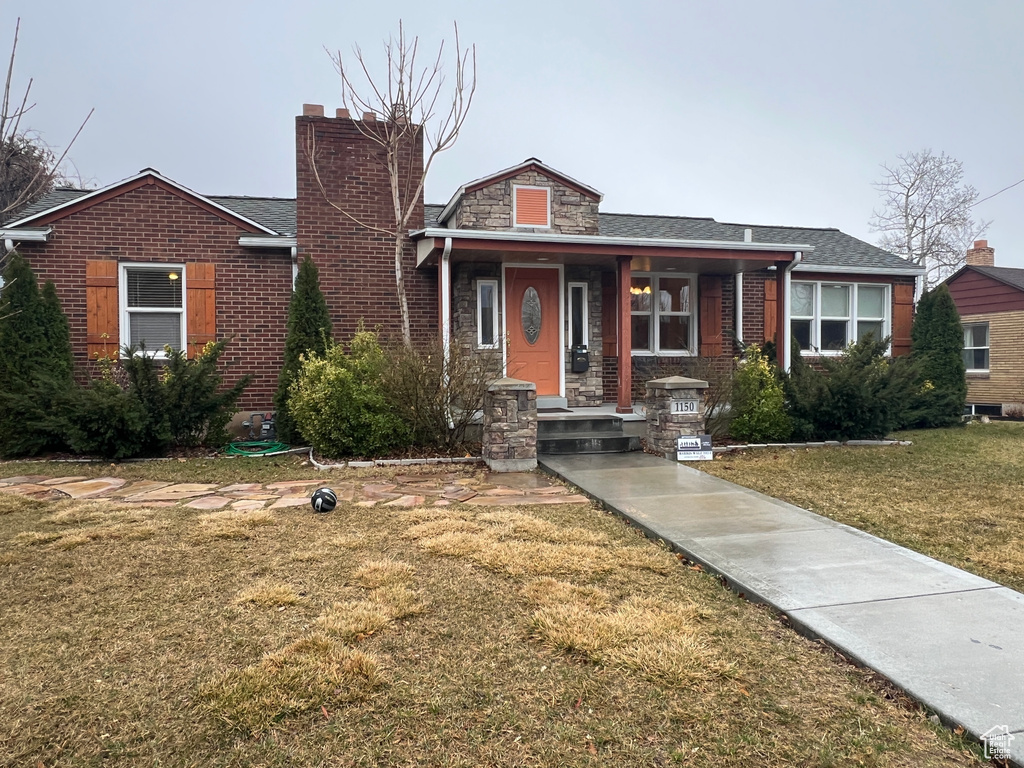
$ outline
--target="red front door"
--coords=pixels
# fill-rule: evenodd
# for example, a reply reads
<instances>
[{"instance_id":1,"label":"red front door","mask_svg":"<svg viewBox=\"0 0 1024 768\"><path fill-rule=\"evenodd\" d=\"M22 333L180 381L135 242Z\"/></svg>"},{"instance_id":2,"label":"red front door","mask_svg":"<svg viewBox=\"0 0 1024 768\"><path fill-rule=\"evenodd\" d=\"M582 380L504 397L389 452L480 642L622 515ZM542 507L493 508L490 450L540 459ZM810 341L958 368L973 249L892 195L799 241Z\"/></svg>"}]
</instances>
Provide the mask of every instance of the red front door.
<instances>
[{"instance_id":1,"label":"red front door","mask_svg":"<svg viewBox=\"0 0 1024 768\"><path fill-rule=\"evenodd\" d=\"M560 289L559 270L555 268L510 268L505 273L505 292L506 330L508 338L507 376L536 383L538 395L560 395L560 374L561 370L560 339L561 324L559 294Z\"/></svg>"}]
</instances>

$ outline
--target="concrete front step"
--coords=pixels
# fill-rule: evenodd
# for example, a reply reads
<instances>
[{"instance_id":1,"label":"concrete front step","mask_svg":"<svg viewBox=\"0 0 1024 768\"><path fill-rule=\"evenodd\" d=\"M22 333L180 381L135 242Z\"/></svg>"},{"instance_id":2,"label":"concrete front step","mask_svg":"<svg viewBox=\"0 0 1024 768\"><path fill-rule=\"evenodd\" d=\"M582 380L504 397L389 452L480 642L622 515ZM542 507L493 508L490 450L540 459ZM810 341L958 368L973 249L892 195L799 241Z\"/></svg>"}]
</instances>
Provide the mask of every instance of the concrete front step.
<instances>
[{"instance_id":1,"label":"concrete front step","mask_svg":"<svg viewBox=\"0 0 1024 768\"><path fill-rule=\"evenodd\" d=\"M537 446L538 454L559 455L606 453L621 453L640 450L640 437L625 435L619 430L618 432L606 431L588 431L553 434L538 437Z\"/></svg>"},{"instance_id":2,"label":"concrete front step","mask_svg":"<svg viewBox=\"0 0 1024 768\"><path fill-rule=\"evenodd\" d=\"M616 433L623 434L622 419L614 416L607 415L595 416L571 414L561 415L542 415L538 416L538 437L543 437L586 432Z\"/></svg>"}]
</instances>

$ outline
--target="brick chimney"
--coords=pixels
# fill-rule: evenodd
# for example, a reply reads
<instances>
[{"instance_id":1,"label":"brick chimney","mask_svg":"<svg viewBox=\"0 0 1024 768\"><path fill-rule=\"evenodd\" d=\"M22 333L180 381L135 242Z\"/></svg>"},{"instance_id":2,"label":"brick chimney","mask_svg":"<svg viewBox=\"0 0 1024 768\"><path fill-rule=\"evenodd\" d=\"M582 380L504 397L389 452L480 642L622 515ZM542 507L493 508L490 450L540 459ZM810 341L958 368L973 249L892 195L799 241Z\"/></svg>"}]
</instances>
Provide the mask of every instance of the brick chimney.
<instances>
[{"instance_id":1,"label":"brick chimney","mask_svg":"<svg viewBox=\"0 0 1024 768\"><path fill-rule=\"evenodd\" d=\"M967 250L966 257L966 264L970 266L995 266L994 252L994 248L989 246L987 240L975 240L972 248Z\"/></svg>"},{"instance_id":2,"label":"brick chimney","mask_svg":"<svg viewBox=\"0 0 1024 768\"><path fill-rule=\"evenodd\" d=\"M331 203L370 226L388 230L396 226L389 182L381 147L363 133L380 131L379 116L368 114L361 120L353 118L347 110L339 109L329 118L321 105L303 105L303 115L296 117L296 201L298 250L300 260L308 253L320 270L320 281L331 315L334 338L348 343L362 320L366 328L380 326L386 338L401 337L401 318L395 285L394 241L381 233L359 226ZM402 257L413 339L435 338L438 326L438 291L436 270L416 269L416 245L407 237ZM423 166L422 130L418 132L408 163L401 170L413 174ZM317 170L330 202L319 189L307 152L312 137L315 145ZM421 229L424 221L422 192L407 229Z\"/></svg>"}]
</instances>

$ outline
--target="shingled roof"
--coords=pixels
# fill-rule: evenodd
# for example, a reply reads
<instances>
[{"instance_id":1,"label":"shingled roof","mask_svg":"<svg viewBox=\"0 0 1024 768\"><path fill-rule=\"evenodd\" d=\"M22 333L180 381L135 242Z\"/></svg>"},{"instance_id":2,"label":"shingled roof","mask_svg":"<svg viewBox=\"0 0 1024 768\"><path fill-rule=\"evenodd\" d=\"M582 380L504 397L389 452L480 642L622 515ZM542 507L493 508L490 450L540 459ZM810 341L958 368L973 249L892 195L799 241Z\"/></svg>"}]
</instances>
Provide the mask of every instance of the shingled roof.
<instances>
[{"instance_id":1,"label":"shingled roof","mask_svg":"<svg viewBox=\"0 0 1024 768\"><path fill-rule=\"evenodd\" d=\"M1024 290L1024 269L1018 268L968 265L968 268L1018 289Z\"/></svg>"},{"instance_id":2,"label":"shingled roof","mask_svg":"<svg viewBox=\"0 0 1024 768\"><path fill-rule=\"evenodd\" d=\"M751 229L753 242L774 243L799 243L813 246L815 250L805 253L802 266L819 268L854 269L906 270L914 268L906 260L833 228L809 228L753 225L719 222L711 218L599 213L599 235L614 237L724 241L744 242L745 229ZM425 227L439 226L437 217L443 209L443 205L426 205L425 210Z\"/></svg>"},{"instance_id":3,"label":"shingled roof","mask_svg":"<svg viewBox=\"0 0 1024 768\"><path fill-rule=\"evenodd\" d=\"M751 229L753 242L774 243L804 243L815 249L805 254L802 266L814 268L904 270L912 267L906 260L833 228L809 228L755 225L719 222L711 218L599 213L599 235L615 237L724 241L743 242L745 229ZM292 198L237 196L204 196L209 200L282 235L294 235L296 231L296 200ZM6 220L13 221L62 205L92 191L66 188L57 188ZM1024 270L995 267L977 267L979 271L1024 290ZM437 219L445 205L429 204L424 207L424 227L439 227Z\"/></svg>"},{"instance_id":4,"label":"shingled roof","mask_svg":"<svg viewBox=\"0 0 1024 768\"><path fill-rule=\"evenodd\" d=\"M208 200L269 229L280 235L294 235L296 231L296 200L292 198L281 198L238 196L214 196L202 195ZM57 188L37 200L5 218L5 223L16 221L38 214L65 204L95 191L70 188Z\"/></svg>"}]
</instances>

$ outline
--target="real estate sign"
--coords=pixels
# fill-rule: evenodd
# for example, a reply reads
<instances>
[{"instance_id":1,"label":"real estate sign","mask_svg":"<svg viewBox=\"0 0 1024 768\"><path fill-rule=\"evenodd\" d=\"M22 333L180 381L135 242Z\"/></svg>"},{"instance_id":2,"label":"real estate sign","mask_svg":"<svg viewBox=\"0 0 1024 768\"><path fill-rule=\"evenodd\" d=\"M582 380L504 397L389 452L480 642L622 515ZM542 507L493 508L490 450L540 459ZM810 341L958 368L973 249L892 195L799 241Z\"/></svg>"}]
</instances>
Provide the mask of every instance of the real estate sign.
<instances>
[{"instance_id":1,"label":"real estate sign","mask_svg":"<svg viewBox=\"0 0 1024 768\"><path fill-rule=\"evenodd\" d=\"M677 438L677 461L690 461L713 460L712 441L710 435L692 435L690 436L681 436Z\"/></svg>"}]
</instances>

